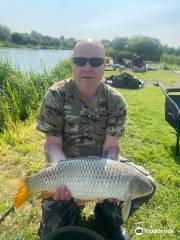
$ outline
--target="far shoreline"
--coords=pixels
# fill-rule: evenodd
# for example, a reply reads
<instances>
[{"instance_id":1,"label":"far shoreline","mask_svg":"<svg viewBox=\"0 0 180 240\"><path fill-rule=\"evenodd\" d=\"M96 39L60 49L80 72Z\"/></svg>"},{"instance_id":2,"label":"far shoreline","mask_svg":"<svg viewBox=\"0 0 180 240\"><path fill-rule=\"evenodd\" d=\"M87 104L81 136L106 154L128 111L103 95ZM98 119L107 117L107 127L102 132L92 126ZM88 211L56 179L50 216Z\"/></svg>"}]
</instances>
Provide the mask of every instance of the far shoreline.
<instances>
[{"instance_id":1,"label":"far shoreline","mask_svg":"<svg viewBox=\"0 0 180 240\"><path fill-rule=\"evenodd\" d=\"M23 45L11 44L7 43L9 44L5 43L7 44L0 44L0 48L13 48L22 49L20 48L25 49L34 49L41 50L39 49L46 50L71 50L73 49L64 48L60 48L53 46L55 47L50 46L52 47L46 46L31 46Z\"/></svg>"}]
</instances>

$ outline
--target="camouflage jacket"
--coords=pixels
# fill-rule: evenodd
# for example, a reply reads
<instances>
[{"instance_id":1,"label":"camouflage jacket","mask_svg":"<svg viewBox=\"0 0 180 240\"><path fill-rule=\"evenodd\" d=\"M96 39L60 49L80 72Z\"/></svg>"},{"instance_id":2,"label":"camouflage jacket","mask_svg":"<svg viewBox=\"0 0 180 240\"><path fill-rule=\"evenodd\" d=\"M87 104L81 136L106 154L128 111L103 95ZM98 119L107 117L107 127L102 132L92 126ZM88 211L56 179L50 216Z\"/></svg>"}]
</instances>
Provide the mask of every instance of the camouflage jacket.
<instances>
[{"instance_id":1,"label":"camouflage jacket","mask_svg":"<svg viewBox=\"0 0 180 240\"><path fill-rule=\"evenodd\" d=\"M78 88L73 80L64 80L58 82L51 87L50 87L45 96L42 104L37 125L37 129L49 135L58 136L63 136L63 151L67 157L90 156L102 156L102 150L106 135L119 137L124 134L126 113L126 105L124 100L120 93L119 93L114 89L101 82L97 90L95 102L89 103L83 99Z\"/></svg>"}]
</instances>

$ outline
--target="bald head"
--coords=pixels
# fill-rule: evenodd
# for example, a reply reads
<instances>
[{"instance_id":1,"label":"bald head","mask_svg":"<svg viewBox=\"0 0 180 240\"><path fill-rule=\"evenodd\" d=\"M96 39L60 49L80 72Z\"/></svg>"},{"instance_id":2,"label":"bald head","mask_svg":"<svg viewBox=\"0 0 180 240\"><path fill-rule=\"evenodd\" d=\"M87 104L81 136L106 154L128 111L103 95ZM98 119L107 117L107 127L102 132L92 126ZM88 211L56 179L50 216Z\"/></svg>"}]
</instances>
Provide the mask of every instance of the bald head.
<instances>
[{"instance_id":1,"label":"bald head","mask_svg":"<svg viewBox=\"0 0 180 240\"><path fill-rule=\"evenodd\" d=\"M77 42L74 48L73 54L72 63L73 78L80 92L84 98L90 99L90 97L95 96L95 94L102 79L105 67L105 60L104 62L105 56L104 47L100 41L90 38L86 39L83 39Z\"/></svg>"},{"instance_id":2,"label":"bald head","mask_svg":"<svg viewBox=\"0 0 180 240\"><path fill-rule=\"evenodd\" d=\"M92 38L87 38L89 39L83 39L77 42L74 48L73 53L73 57L96 57L105 58L105 53L103 44L101 42L97 40Z\"/></svg>"}]
</instances>

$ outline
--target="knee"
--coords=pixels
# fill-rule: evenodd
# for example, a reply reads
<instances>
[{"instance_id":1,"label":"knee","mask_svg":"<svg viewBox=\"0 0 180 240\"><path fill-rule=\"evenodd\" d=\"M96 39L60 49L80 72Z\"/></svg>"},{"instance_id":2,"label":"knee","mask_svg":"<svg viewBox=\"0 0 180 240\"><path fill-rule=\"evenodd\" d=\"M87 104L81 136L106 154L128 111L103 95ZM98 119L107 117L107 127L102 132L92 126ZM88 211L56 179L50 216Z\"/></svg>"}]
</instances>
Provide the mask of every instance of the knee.
<instances>
[{"instance_id":1,"label":"knee","mask_svg":"<svg viewBox=\"0 0 180 240\"><path fill-rule=\"evenodd\" d=\"M105 215L105 214L104 211L105 213L104 208L104 204L98 203L97 203L94 210L95 215L98 217Z\"/></svg>"},{"instance_id":2,"label":"knee","mask_svg":"<svg viewBox=\"0 0 180 240\"><path fill-rule=\"evenodd\" d=\"M101 222L101 224L107 228L111 228L116 226L117 227L122 224L123 220L122 222L121 207L115 203L111 203L106 200L101 204L97 204L94 210L96 219L99 221L97 222Z\"/></svg>"},{"instance_id":3,"label":"knee","mask_svg":"<svg viewBox=\"0 0 180 240\"><path fill-rule=\"evenodd\" d=\"M106 217L110 211L111 209L112 211L113 204L109 202L106 200L102 203L97 203L94 210L96 216L99 217Z\"/></svg>"}]
</instances>

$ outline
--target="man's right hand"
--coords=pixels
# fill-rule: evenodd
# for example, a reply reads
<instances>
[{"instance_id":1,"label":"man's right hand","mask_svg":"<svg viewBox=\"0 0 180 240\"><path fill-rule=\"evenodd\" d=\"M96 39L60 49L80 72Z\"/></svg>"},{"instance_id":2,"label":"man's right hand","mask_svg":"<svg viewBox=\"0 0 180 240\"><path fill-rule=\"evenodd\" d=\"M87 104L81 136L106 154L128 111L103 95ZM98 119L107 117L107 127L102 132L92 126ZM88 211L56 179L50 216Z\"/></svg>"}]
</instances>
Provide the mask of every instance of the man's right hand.
<instances>
[{"instance_id":1,"label":"man's right hand","mask_svg":"<svg viewBox=\"0 0 180 240\"><path fill-rule=\"evenodd\" d=\"M67 189L65 186L59 186L61 187L57 188L55 194L53 198L55 198L53 199L57 201L60 200L71 200L72 196L71 197L71 192L68 190Z\"/></svg>"},{"instance_id":2,"label":"man's right hand","mask_svg":"<svg viewBox=\"0 0 180 240\"><path fill-rule=\"evenodd\" d=\"M71 193L65 186L59 186L61 187L57 188L55 194L53 198L56 201L71 200L72 198ZM107 200L111 203L117 202L116 201L116 200L111 198ZM99 200L98 203L103 203L104 200ZM75 202L79 202L78 201L77 199L73 199Z\"/></svg>"}]
</instances>

